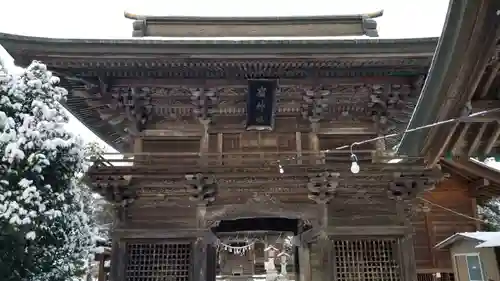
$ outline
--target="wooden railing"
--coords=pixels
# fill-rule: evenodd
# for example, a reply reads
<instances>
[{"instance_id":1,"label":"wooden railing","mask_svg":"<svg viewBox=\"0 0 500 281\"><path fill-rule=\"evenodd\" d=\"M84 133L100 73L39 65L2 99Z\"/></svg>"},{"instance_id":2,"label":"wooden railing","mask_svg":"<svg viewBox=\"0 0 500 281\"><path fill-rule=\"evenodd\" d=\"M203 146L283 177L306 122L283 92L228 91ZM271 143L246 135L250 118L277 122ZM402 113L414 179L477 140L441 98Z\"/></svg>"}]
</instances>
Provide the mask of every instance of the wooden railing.
<instances>
[{"instance_id":1,"label":"wooden railing","mask_svg":"<svg viewBox=\"0 0 500 281\"><path fill-rule=\"evenodd\" d=\"M351 162L351 152L344 150L338 150L334 151L326 151L314 152L310 151L294 152L239 152L217 153L192 153L188 152L170 153L130 153L126 154L112 153L106 153L101 156L96 163L97 165L108 166L143 166L162 165L203 166L228 166L281 165L308 165L323 164L330 161L341 162ZM372 150L358 150L353 152L356 154L358 161L372 161Z\"/></svg>"}]
</instances>

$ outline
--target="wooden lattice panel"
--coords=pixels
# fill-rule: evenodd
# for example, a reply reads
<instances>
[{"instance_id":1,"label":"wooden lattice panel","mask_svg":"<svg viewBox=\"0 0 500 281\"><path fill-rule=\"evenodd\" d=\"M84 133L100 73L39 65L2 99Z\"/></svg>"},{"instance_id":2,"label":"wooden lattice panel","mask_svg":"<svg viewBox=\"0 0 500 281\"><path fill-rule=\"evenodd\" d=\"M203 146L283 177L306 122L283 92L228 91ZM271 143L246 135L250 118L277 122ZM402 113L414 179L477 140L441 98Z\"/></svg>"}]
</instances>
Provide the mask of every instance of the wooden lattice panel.
<instances>
[{"instance_id":1,"label":"wooden lattice panel","mask_svg":"<svg viewBox=\"0 0 500 281\"><path fill-rule=\"evenodd\" d=\"M334 280L341 281L399 281L401 274L398 260L397 249L397 239L378 239L376 240L336 240L332 241L333 251Z\"/></svg>"},{"instance_id":2,"label":"wooden lattice panel","mask_svg":"<svg viewBox=\"0 0 500 281\"><path fill-rule=\"evenodd\" d=\"M455 281L454 274L452 273L440 273L440 277L439 278L435 275L437 274L427 273L418 273L417 276L417 281Z\"/></svg>"},{"instance_id":3,"label":"wooden lattice panel","mask_svg":"<svg viewBox=\"0 0 500 281\"><path fill-rule=\"evenodd\" d=\"M191 243L127 243L127 260L125 278L126 281L155 281L159 280L166 281L189 281L189 276L191 256Z\"/></svg>"}]
</instances>

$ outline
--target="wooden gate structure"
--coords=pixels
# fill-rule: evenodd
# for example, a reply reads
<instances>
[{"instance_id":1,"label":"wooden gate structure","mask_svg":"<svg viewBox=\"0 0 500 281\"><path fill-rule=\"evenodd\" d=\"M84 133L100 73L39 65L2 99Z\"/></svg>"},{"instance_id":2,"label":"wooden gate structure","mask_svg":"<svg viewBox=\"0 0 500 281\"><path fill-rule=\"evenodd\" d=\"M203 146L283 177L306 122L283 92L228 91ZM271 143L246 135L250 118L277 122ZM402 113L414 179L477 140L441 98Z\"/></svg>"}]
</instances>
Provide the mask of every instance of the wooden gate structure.
<instances>
[{"instance_id":1,"label":"wooden gate structure","mask_svg":"<svg viewBox=\"0 0 500 281\"><path fill-rule=\"evenodd\" d=\"M38 59L63 79L60 83L70 91L65 107L84 124L123 155L123 159L101 159L87 173L94 189L115 204L117 212L112 241L110 281L140 281L149 280L190 281L251 278L260 272L275 273L274 261L290 259L280 267L292 280L385 281L416 280L415 244L413 216L419 196L435 187L444 175L438 166L428 165L419 153L410 157L393 156L399 137L353 145L381 135L404 131L410 121L426 78L438 40L434 38L411 39L301 40L224 40L220 39L114 40L52 39L0 34L0 42L21 66ZM134 19L134 36L206 37L213 36L301 36L376 35L375 15L273 18L205 18L126 16ZM292 251L275 255L274 247L283 242L282 233L293 236ZM257 241L242 255L220 255L225 249L247 249L249 237ZM237 259L233 266L220 265L224 258ZM423 264L434 269L437 263L424 258Z\"/></svg>"}]
</instances>

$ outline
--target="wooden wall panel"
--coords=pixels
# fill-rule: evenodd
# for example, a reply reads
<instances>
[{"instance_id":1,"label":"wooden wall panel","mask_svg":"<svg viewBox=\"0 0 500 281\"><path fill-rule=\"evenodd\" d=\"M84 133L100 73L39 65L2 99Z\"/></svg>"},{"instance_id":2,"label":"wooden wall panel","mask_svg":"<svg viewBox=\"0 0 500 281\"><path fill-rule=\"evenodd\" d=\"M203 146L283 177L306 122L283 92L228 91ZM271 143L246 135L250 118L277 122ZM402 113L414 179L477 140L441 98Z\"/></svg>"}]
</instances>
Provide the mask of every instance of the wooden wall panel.
<instances>
[{"instance_id":1,"label":"wooden wall panel","mask_svg":"<svg viewBox=\"0 0 500 281\"><path fill-rule=\"evenodd\" d=\"M144 206L144 203L140 203L135 206L129 208L127 215L127 227L132 228L159 229L192 228L196 227L196 208L182 207L171 207L158 205L156 206Z\"/></svg>"},{"instance_id":2,"label":"wooden wall panel","mask_svg":"<svg viewBox=\"0 0 500 281\"><path fill-rule=\"evenodd\" d=\"M191 137L189 138L164 138L144 139L142 144L143 152L175 153L188 152L199 152L200 146L200 138L196 137Z\"/></svg>"},{"instance_id":3,"label":"wooden wall panel","mask_svg":"<svg viewBox=\"0 0 500 281\"><path fill-rule=\"evenodd\" d=\"M250 131L249 132L235 133L224 133L223 138L223 151L227 152L292 152L296 151L296 144L295 133L260 132Z\"/></svg>"},{"instance_id":4,"label":"wooden wall panel","mask_svg":"<svg viewBox=\"0 0 500 281\"><path fill-rule=\"evenodd\" d=\"M466 217L456 214L455 212L472 217L476 216L475 211L474 200L468 189L467 183L457 178L453 177L442 182L432 191L427 192L423 194L423 198L435 204L422 203L428 207L428 212L421 212L414 218L415 244L415 252L418 270L429 270L433 268L441 270L446 269L452 271L451 257L449 251L445 250L438 250L434 248L436 244L458 232L476 231L476 221ZM435 206L438 205L443 207Z\"/></svg>"},{"instance_id":5,"label":"wooden wall panel","mask_svg":"<svg viewBox=\"0 0 500 281\"><path fill-rule=\"evenodd\" d=\"M320 150L331 150L336 148L342 146L354 143L354 142L366 140L377 136L373 135L319 135L319 142ZM356 150L369 150L374 149L375 142L370 142L372 143L367 143L356 146Z\"/></svg>"}]
</instances>

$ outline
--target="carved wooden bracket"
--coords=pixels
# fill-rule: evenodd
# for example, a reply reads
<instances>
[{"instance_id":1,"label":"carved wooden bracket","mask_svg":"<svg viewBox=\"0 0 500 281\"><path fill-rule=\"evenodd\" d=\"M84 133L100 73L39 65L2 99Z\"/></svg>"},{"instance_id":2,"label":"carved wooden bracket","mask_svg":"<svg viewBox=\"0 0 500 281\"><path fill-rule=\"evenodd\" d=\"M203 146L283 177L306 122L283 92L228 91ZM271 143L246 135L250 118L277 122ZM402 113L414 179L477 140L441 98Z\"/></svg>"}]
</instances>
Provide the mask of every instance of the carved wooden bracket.
<instances>
[{"instance_id":1,"label":"carved wooden bracket","mask_svg":"<svg viewBox=\"0 0 500 281\"><path fill-rule=\"evenodd\" d=\"M311 90L304 90L302 97L304 104L302 105L301 112L302 117L307 120L315 120L316 122L322 119L324 114L328 110L328 106L326 98L319 92Z\"/></svg>"},{"instance_id":2,"label":"carved wooden bracket","mask_svg":"<svg viewBox=\"0 0 500 281\"><path fill-rule=\"evenodd\" d=\"M340 174L331 172L322 172L322 173L310 175L309 180L307 187L309 191L308 198L319 204L325 204L329 202L335 195L338 184Z\"/></svg>"},{"instance_id":3,"label":"carved wooden bracket","mask_svg":"<svg viewBox=\"0 0 500 281\"><path fill-rule=\"evenodd\" d=\"M193 113L196 118L202 120L211 120L212 116L216 109L218 104L218 99L217 92L213 89L191 88L191 101L194 108Z\"/></svg>"},{"instance_id":4,"label":"carved wooden bracket","mask_svg":"<svg viewBox=\"0 0 500 281\"><path fill-rule=\"evenodd\" d=\"M112 176L110 177L95 177L91 179L92 183L92 189L99 194L104 197L107 201L112 202L120 202L124 200L137 199L138 195L137 189L133 188L128 180L121 176Z\"/></svg>"},{"instance_id":5,"label":"carved wooden bracket","mask_svg":"<svg viewBox=\"0 0 500 281\"><path fill-rule=\"evenodd\" d=\"M217 190L217 185L215 179L213 175L204 175L200 173L190 174L185 175L187 182L187 188L190 194L190 200L195 201L201 204L207 205L214 202L216 198Z\"/></svg>"},{"instance_id":6,"label":"carved wooden bracket","mask_svg":"<svg viewBox=\"0 0 500 281\"><path fill-rule=\"evenodd\" d=\"M439 169L434 170L421 175L406 175L399 173L394 173L394 179L389 185L387 192L389 198L397 200L407 200L416 198L417 195L424 191L432 190L439 181L443 179L443 175Z\"/></svg>"},{"instance_id":7,"label":"carved wooden bracket","mask_svg":"<svg viewBox=\"0 0 500 281\"><path fill-rule=\"evenodd\" d=\"M130 88L126 89L119 87L111 93L101 93L101 95L107 95L103 99L103 103L108 106L108 110L100 110L102 118L112 125L119 125L125 123L125 131L130 134L135 135L139 134L146 126L147 122L152 119L153 107L151 93L148 89L144 89Z\"/></svg>"}]
</instances>

